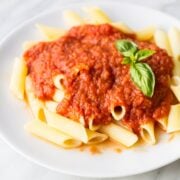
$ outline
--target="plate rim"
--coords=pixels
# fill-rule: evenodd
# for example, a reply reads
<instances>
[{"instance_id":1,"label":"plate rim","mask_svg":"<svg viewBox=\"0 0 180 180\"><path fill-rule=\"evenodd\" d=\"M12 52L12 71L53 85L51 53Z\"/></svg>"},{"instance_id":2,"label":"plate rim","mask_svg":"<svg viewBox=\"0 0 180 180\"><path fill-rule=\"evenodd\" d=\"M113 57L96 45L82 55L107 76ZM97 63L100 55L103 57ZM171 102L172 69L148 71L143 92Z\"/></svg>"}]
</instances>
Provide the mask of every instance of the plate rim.
<instances>
[{"instance_id":1,"label":"plate rim","mask_svg":"<svg viewBox=\"0 0 180 180\"><path fill-rule=\"evenodd\" d=\"M31 162L32 162L42 167L46 168L55 172L62 173L68 175L72 175L78 177L100 178L110 178L123 177L127 177L143 173L146 173L157 169L163 167L176 161L180 159L180 157L174 158L173 158L165 163L157 165L150 169L143 171L145 170L141 170L134 172L136 173L129 173L128 175L112 174L107 175L103 176L102 174L100 175L94 174L96 175L90 174L80 174L77 172L71 172L67 170L64 170L53 167L43 162L42 161L31 156L25 152L20 148L11 143L11 142L1 130L0 132L0 139L4 142L12 149L18 154L19 154ZM4 43L9 40L12 36L16 34L16 32L35 20L35 19L52 13L59 10L59 11L66 8L78 5L85 5L83 4L89 5L96 4L96 0L90 0L92 1L84 2L72 2L68 4L66 3L62 3L61 9L56 7L49 10L46 10L40 13L38 13L32 17L26 19L20 23L17 27L13 27L13 28L9 33L5 33L4 37L0 39L0 48L2 48ZM149 7L143 5L127 2L111 1L111 2L107 0L103 0L103 4L107 5L112 3L115 4L122 4L128 6L132 6L135 8L141 8L149 10L170 18L177 22L178 23L180 27L180 22L177 18L170 14L163 12L160 10Z\"/></svg>"}]
</instances>

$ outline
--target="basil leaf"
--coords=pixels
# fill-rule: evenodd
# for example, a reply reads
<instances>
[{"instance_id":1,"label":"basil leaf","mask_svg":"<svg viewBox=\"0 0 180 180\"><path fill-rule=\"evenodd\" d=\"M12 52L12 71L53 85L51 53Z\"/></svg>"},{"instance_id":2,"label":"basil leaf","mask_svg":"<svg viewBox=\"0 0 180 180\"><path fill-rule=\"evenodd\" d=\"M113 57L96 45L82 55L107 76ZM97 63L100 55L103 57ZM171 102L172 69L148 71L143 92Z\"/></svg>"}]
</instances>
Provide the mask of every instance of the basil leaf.
<instances>
[{"instance_id":1,"label":"basil leaf","mask_svg":"<svg viewBox=\"0 0 180 180\"><path fill-rule=\"evenodd\" d=\"M145 95L149 97L152 97L154 92L155 82L155 77L153 72L151 68L148 64L144 63L135 63L130 66L130 72L131 78L133 81L143 93Z\"/></svg>"},{"instance_id":2,"label":"basil leaf","mask_svg":"<svg viewBox=\"0 0 180 180\"><path fill-rule=\"evenodd\" d=\"M124 57L121 64L130 64L131 63L131 59L128 57Z\"/></svg>"},{"instance_id":3,"label":"basil leaf","mask_svg":"<svg viewBox=\"0 0 180 180\"><path fill-rule=\"evenodd\" d=\"M143 60L151 56L155 53L155 51L146 49L142 49L144 50L139 50L135 55L136 59L139 61Z\"/></svg>"},{"instance_id":4,"label":"basil leaf","mask_svg":"<svg viewBox=\"0 0 180 180\"><path fill-rule=\"evenodd\" d=\"M123 55L128 57L133 54L137 51L137 45L133 42L129 40L117 40L115 43L116 48L120 51Z\"/></svg>"}]
</instances>

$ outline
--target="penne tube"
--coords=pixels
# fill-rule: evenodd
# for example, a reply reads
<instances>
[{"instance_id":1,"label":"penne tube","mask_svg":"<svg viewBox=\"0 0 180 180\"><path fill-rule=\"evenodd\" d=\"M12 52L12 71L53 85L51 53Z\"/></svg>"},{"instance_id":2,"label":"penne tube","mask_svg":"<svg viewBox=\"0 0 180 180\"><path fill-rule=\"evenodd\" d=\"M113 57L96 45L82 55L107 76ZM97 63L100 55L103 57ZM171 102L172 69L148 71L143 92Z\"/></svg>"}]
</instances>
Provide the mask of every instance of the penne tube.
<instances>
[{"instance_id":1,"label":"penne tube","mask_svg":"<svg viewBox=\"0 0 180 180\"><path fill-rule=\"evenodd\" d=\"M171 47L173 56L174 64L173 74L179 76L180 76L180 32L177 28L173 27L169 30L168 34Z\"/></svg>"},{"instance_id":2,"label":"penne tube","mask_svg":"<svg viewBox=\"0 0 180 180\"><path fill-rule=\"evenodd\" d=\"M55 128L69 135L74 138L79 140L87 144L88 143L93 144L91 143L96 143L102 141L103 141L108 138L107 137L106 135L100 133L94 132L85 128L84 127L83 125L77 122L65 117L55 113L53 113L49 111L45 110L45 114L47 121L50 126Z\"/></svg>"},{"instance_id":3,"label":"penne tube","mask_svg":"<svg viewBox=\"0 0 180 180\"><path fill-rule=\"evenodd\" d=\"M124 23L122 22L114 22L110 24L124 33L128 34L132 34L135 33L133 30Z\"/></svg>"},{"instance_id":4,"label":"penne tube","mask_svg":"<svg viewBox=\"0 0 180 180\"><path fill-rule=\"evenodd\" d=\"M23 44L23 50L25 51L29 49L35 45L37 43L33 41L25 41Z\"/></svg>"},{"instance_id":5,"label":"penne tube","mask_svg":"<svg viewBox=\"0 0 180 180\"><path fill-rule=\"evenodd\" d=\"M124 115L125 117L126 111L126 110L124 106L120 105L116 106L111 106L111 111L110 109L113 118L115 119L113 120L120 121L122 118L123 120Z\"/></svg>"},{"instance_id":6,"label":"penne tube","mask_svg":"<svg viewBox=\"0 0 180 180\"><path fill-rule=\"evenodd\" d=\"M168 118L166 117L164 117L157 120L157 121L159 125L162 130L167 130L167 124Z\"/></svg>"},{"instance_id":7,"label":"penne tube","mask_svg":"<svg viewBox=\"0 0 180 180\"><path fill-rule=\"evenodd\" d=\"M106 125L101 127L100 131L106 134L111 138L116 141L128 147L129 147L135 144L138 140L138 136L132 132L123 127L120 126L113 123L112 123L108 125Z\"/></svg>"},{"instance_id":8,"label":"penne tube","mask_svg":"<svg viewBox=\"0 0 180 180\"><path fill-rule=\"evenodd\" d=\"M150 122L146 123L142 125L141 126L140 134L142 138L146 143L151 144L155 144L156 142L156 140L154 132L154 124L153 122Z\"/></svg>"},{"instance_id":9,"label":"penne tube","mask_svg":"<svg viewBox=\"0 0 180 180\"><path fill-rule=\"evenodd\" d=\"M56 113L56 109L58 105L58 102L52 101L45 101L45 107L50 111L54 113Z\"/></svg>"},{"instance_id":10,"label":"penne tube","mask_svg":"<svg viewBox=\"0 0 180 180\"><path fill-rule=\"evenodd\" d=\"M83 8L83 9L88 15L90 19L90 22L94 24L99 24L110 23L111 21L111 20L105 12L101 9L97 7L87 7Z\"/></svg>"},{"instance_id":11,"label":"penne tube","mask_svg":"<svg viewBox=\"0 0 180 180\"><path fill-rule=\"evenodd\" d=\"M89 122L89 125L88 126L90 130L95 131L99 129L100 127L100 125L94 125L93 123L94 119L95 118L91 117L88 122Z\"/></svg>"},{"instance_id":12,"label":"penne tube","mask_svg":"<svg viewBox=\"0 0 180 180\"><path fill-rule=\"evenodd\" d=\"M82 19L84 18L82 18L76 13L72 11L64 11L63 14L64 19L66 24L71 27L74 26L76 26L85 24L85 21Z\"/></svg>"},{"instance_id":13,"label":"penne tube","mask_svg":"<svg viewBox=\"0 0 180 180\"><path fill-rule=\"evenodd\" d=\"M18 99L22 100L24 99L25 89L25 80L27 73L28 70L25 62L23 58L16 58L15 61L12 73L10 85L10 88L12 92Z\"/></svg>"},{"instance_id":14,"label":"penne tube","mask_svg":"<svg viewBox=\"0 0 180 180\"><path fill-rule=\"evenodd\" d=\"M27 99L28 103L33 114L35 118L40 120L45 121L44 111L43 107L44 109L44 103L36 97L35 96L32 90L32 84L31 80L29 76L26 77L26 82L25 86Z\"/></svg>"},{"instance_id":15,"label":"penne tube","mask_svg":"<svg viewBox=\"0 0 180 180\"><path fill-rule=\"evenodd\" d=\"M82 142L73 138L72 137L65 134L64 133L57 130L49 126L45 123L40 121L34 120L32 121L31 121L25 125L25 129L29 132L39 137L49 141L53 143L63 147L66 148L74 148L79 146L83 143Z\"/></svg>"},{"instance_id":16,"label":"penne tube","mask_svg":"<svg viewBox=\"0 0 180 180\"><path fill-rule=\"evenodd\" d=\"M156 29L155 26L149 26L145 28L136 32L137 39L142 41L151 40L153 37L154 33Z\"/></svg>"},{"instance_id":17,"label":"penne tube","mask_svg":"<svg viewBox=\"0 0 180 180\"><path fill-rule=\"evenodd\" d=\"M56 40L62 36L66 34L66 31L59 28L58 28L47 26L40 24L36 24L37 29L43 34L46 39L47 40L51 41Z\"/></svg>"},{"instance_id":18,"label":"penne tube","mask_svg":"<svg viewBox=\"0 0 180 180\"><path fill-rule=\"evenodd\" d=\"M86 132L87 130L88 138L88 143L86 144L92 144L90 145L94 144L98 144L103 142L108 139L108 136L105 134L93 131L87 129Z\"/></svg>"},{"instance_id":19,"label":"penne tube","mask_svg":"<svg viewBox=\"0 0 180 180\"><path fill-rule=\"evenodd\" d=\"M64 96L64 91L56 89L54 93L53 97L52 97L55 102L61 102L63 100Z\"/></svg>"},{"instance_id":20,"label":"penne tube","mask_svg":"<svg viewBox=\"0 0 180 180\"><path fill-rule=\"evenodd\" d=\"M83 125L82 125L77 122L62 116L55 113L53 113L49 111L45 110L45 114L47 121L48 124L53 127L73 137L77 139L83 141L81 142L87 143L88 141L88 137L86 131L86 130Z\"/></svg>"},{"instance_id":21,"label":"penne tube","mask_svg":"<svg viewBox=\"0 0 180 180\"><path fill-rule=\"evenodd\" d=\"M169 133L173 132L180 131L180 104L175 104L177 105L171 105L171 107L168 118L167 132Z\"/></svg>"},{"instance_id":22,"label":"penne tube","mask_svg":"<svg viewBox=\"0 0 180 180\"><path fill-rule=\"evenodd\" d=\"M176 97L179 102L180 102L180 77L178 76L173 76L171 80L171 83L170 87Z\"/></svg>"},{"instance_id":23,"label":"penne tube","mask_svg":"<svg viewBox=\"0 0 180 180\"><path fill-rule=\"evenodd\" d=\"M60 74L59 74L55 76L54 75L53 80L54 84L57 89L63 90L64 88L62 84L62 82L64 79L64 75Z\"/></svg>"},{"instance_id":24,"label":"penne tube","mask_svg":"<svg viewBox=\"0 0 180 180\"><path fill-rule=\"evenodd\" d=\"M154 34L154 37L156 45L161 48L166 50L169 55L172 56L172 52L170 44L167 33L162 30L158 29L157 29Z\"/></svg>"},{"instance_id":25,"label":"penne tube","mask_svg":"<svg viewBox=\"0 0 180 180\"><path fill-rule=\"evenodd\" d=\"M180 33L179 29L175 28L177 27L174 27L170 28L168 33L170 44L172 49L173 57L176 59L180 59Z\"/></svg>"}]
</instances>

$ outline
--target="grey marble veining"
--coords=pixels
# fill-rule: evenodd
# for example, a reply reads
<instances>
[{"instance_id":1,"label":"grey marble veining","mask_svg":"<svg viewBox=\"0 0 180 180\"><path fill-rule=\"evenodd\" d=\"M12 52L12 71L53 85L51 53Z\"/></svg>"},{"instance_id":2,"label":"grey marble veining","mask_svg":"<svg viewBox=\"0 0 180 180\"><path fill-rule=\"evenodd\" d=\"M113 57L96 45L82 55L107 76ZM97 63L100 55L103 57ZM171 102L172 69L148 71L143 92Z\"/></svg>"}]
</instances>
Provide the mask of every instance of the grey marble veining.
<instances>
[{"instance_id":1,"label":"grey marble veining","mask_svg":"<svg viewBox=\"0 0 180 180\"><path fill-rule=\"evenodd\" d=\"M23 179L30 180L82 180L86 178L73 177L65 175L48 170L33 163L27 160L9 148L4 142L0 140L0 180L11 180L9 179L18 180L25 180ZM15 27L27 19L45 10L53 9L55 7L63 5L63 3L70 3L78 0L32 0L0 0L0 40L10 31ZM180 160L169 165L159 169L151 172L129 177L123 178L114 178L117 180L180 180ZM178 0L128 0L126 1L147 6L160 9L167 12L180 18L180 1ZM174 5L170 6L168 5L174 2ZM89 1L85 0L83 1Z\"/></svg>"}]
</instances>

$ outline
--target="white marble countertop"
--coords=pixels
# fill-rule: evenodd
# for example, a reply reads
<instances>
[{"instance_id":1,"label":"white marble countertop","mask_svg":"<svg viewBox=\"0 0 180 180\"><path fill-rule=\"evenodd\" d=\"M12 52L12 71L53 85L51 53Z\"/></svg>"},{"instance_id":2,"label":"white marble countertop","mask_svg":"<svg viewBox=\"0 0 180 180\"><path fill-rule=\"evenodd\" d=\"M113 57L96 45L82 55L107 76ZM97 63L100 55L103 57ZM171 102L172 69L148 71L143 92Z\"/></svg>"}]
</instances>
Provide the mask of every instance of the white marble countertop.
<instances>
[{"instance_id":1,"label":"white marble countertop","mask_svg":"<svg viewBox=\"0 0 180 180\"><path fill-rule=\"evenodd\" d=\"M70 176L54 172L39 166L27 160L15 152L7 145L2 141L0 139L0 180L11 180L9 179L18 180L61 180L59 179L68 180L81 180L87 178L82 178ZM81 1L79 0L25 0L0 0L0 40L5 35L13 28L22 22L31 17L47 9L50 9L55 7L60 6L64 3L68 3L76 1ZM180 180L180 160L169 165L154 171L147 173L139 175L123 178L117 178L115 179L122 180ZM137 3L155 8L160 9L167 12L172 14L180 19L180 0L150 0L152 1L146 0L127 0L128 2Z\"/></svg>"}]
</instances>

